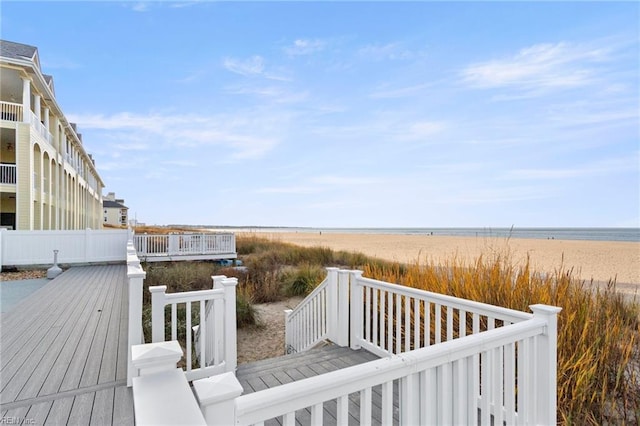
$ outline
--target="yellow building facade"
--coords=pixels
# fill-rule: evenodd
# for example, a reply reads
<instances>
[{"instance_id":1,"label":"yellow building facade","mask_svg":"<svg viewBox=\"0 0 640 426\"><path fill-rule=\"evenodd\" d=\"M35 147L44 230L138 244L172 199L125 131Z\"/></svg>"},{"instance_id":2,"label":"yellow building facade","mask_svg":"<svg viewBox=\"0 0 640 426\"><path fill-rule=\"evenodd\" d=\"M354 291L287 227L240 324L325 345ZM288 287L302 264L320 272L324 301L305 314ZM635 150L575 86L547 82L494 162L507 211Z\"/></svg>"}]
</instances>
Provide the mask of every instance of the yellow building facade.
<instances>
[{"instance_id":1,"label":"yellow building facade","mask_svg":"<svg viewBox=\"0 0 640 426\"><path fill-rule=\"evenodd\" d=\"M83 147L81 135L77 133L75 125L67 120L56 101L52 76L42 74L37 48L29 45L0 40L0 226L8 229L37 230L101 229L103 223L102 192L104 185L96 169L94 161Z\"/></svg>"}]
</instances>

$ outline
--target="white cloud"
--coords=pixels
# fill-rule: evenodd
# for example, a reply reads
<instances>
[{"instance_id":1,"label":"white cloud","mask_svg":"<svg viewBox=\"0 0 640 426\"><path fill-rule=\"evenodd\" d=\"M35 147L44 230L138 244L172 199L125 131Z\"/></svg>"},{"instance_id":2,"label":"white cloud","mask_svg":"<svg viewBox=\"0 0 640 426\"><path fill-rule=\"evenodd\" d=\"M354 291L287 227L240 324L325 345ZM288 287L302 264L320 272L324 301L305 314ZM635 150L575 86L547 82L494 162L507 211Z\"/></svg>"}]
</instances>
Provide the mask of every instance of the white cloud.
<instances>
[{"instance_id":1,"label":"white cloud","mask_svg":"<svg viewBox=\"0 0 640 426\"><path fill-rule=\"evenodd\" d=\"M285 53L291 56L296 56L307 55L324 50L327 43L325 41L317 39L296 39L293 44L284 48Z\"/></svg>"},{"instance_id":2,"label":"white cloud","mask_svg":"<svg viewBox=\"0 0 640 426\"><path fill-rule=\"evenodd\" d=\"M251 57L244 60L237 59L233 58L225 58L223 61L223 66L229 71L242 75L246 76L253 75L259 75L263 73L265 69L264 57L263 59L260 55L255 55Z\"/></svg>"},{"instance_id":3,"label":"white cloud","mask_svg":"<svg viewBox=\"0 0 640 426\"><path fill-rule=\"evenodd\" d=\"M368 45L358 50L358 55L363 58L376 61L387 60L391 60L408 59L412 58L416 55L399 43L388 43L386 44L374 44Z\"/></svg>"},{"instance_id":4,"label":"white cloud","mask_svg":"<svg viewBox=\"0 0 640 426\"><path fill-rule=\"evenodd\" d=\"M608 52L604 48L576 45L564 42L556 43L538 44L522 49L516 54L510 57L471 64L460 72L460 76L463 82L471 87L482 88L517 87L528 90L535 89L569 88L584 86L593 82L597 76L592 64L606 60Z\"/></svg>"},{"instance_id":5,"label":"white cloud","mask_svg":"<svg viewBox=\"0 0 640 426\"><path fill-rule=\"evenodd\" d=\"M100 139L111 141L114 149L140 150L152 146L156 149L179 146L190 147L220 145L227 148L221 151L227 159L241 159L260 158L279 144L282 129L286 128L290 119L288 115L270 111L250 111L234 115L222 114L209 116L193 114L182 115L169 113L138 114L123 112L110 115L97 114L79 115L69 115L70 120L78 123L79 128L96 131L107 131Z\"/></svg>"}]
</instances>

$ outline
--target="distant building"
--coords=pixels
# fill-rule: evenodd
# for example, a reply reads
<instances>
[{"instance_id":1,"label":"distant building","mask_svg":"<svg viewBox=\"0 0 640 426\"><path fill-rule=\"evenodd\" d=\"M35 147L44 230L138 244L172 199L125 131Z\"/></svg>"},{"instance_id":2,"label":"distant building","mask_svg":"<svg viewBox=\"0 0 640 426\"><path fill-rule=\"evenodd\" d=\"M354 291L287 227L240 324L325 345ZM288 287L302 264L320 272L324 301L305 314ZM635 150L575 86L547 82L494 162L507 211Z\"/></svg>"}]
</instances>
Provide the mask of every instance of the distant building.
<instances>
[{"instance_id":1,"label":"distant building","mask_svg":"<svg viewBox=\"0 0 640 426\"><path fill-rule=\"evenodd\" d=\"M128 208L124 204L124 199L115 199L115 193L110 192L105 196L103 197L104 223L105 225L122 226L128 226Z\"/></svg>"},{"instance_id":2,"label":"distant building","mask_svg":"<svg viewBox=\"0 0 640 426\"><path fill-rule=\"evenodd\" d=\"M100 229L102 225L102 193L104 184L97 171L93 159L85 150L75 125L67 120L56 100L52 77L41 72L38 50L33 46L7 41L0 41L0 226L20 230L45 230Z\"/></svg>"}]
</instances>

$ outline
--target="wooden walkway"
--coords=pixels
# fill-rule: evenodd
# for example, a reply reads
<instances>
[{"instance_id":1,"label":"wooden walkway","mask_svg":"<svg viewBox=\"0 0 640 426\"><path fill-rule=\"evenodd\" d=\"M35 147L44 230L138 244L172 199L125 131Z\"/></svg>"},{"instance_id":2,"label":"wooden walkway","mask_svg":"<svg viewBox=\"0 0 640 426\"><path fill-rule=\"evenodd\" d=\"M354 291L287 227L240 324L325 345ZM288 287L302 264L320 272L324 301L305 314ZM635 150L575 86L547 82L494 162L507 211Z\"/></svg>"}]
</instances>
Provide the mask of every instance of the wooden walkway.
<instances>
[{"instance_id":1,"label":"wooden walkway","mask_svg":"<svg viewBox=\"0 0 640 426\"><path fill-rule=\"evenodd\" d=\"M325 373L379 359L377 356L361 349L357 351L333 345L329 345L321 348L302 353L239 365L236 372L236 376L244 390L243 394L247 394ZM373 387L372 398L372 406L373 424L381 425L381 386ZM359 414L360 398L359 393L349 395L349 424L359 424ZM324 403L323 425L336 425L336 401ZM310 410L301 410L296 413L296 425L307 425L311 423L311 415ZM399 423L398 396L398 385L394 382L394 413L393 417L395 426ZM282 425L282 418L266 421L264 425Z\"/></svg>"},{"instance_id":2,"label":"wooden walkway","mask_svg":"<svg viewBox=\"0 0 640 426\"><path fill-rule=\"evenodd\" d=\"M0 414L2 424L51 424L134 425L132 389L126 387L128 312L126 265L103 265L71 268L22 301L9 312L2 314L0 324L0 339L2 343L0 351Z\"/></svg>"}]
</instances>

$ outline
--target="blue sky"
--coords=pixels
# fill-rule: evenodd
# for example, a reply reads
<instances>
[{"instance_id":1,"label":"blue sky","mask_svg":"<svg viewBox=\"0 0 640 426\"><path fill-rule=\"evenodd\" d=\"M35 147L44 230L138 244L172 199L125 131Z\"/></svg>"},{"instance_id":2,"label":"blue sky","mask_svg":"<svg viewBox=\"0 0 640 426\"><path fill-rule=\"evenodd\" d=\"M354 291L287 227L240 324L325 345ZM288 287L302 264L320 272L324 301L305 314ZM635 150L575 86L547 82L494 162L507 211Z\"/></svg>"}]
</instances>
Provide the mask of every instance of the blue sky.
<instances>
[{"instance_id":1,"label":"blue sky","mask_svg":"<svg viewBox=\"0 0 640 426\"><path fill-rule=\"evenodd\" d=\"M2 39L38 46L43 72L53 75L58 102L69 119L77 123L87 151L93 154L107 190L124 199L132 217L149 224L185 224L338 227L411 227L640 226L640 6L633 2L407 2L19 2L1 2Z\"/></svg>"}]
</instances>

